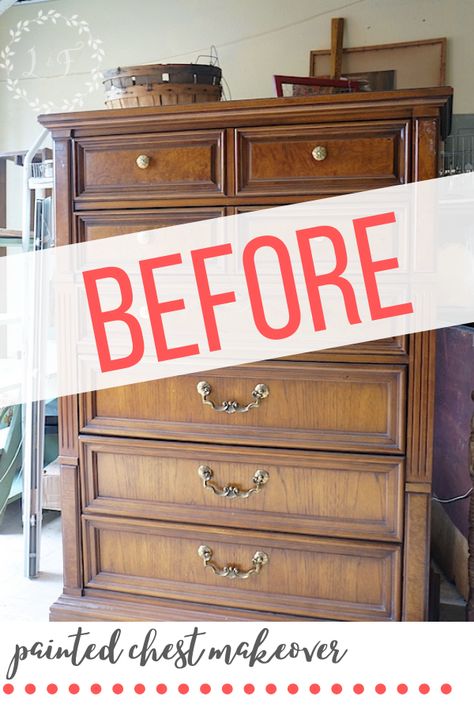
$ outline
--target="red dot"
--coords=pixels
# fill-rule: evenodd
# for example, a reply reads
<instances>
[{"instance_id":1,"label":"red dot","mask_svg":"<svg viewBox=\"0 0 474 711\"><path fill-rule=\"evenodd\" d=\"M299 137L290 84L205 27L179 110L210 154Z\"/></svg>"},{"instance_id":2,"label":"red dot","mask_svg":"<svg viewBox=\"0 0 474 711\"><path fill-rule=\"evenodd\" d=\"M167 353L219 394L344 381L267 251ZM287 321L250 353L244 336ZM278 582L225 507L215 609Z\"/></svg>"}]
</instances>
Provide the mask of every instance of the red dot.
<instances>
[{"instance_id":1,"label":"red dot","mask_svg":"<svg viewBox=\"0 0 474 711\"><path fill-rule=\"evenodd\" d=\"M397 686L397 690L399 694L405 694L408 692L408 688L407 685L402 683Z\"/></svg>"},{"instance_id":2,"label":"red dot","mask_svg":"<svg viewBox=\"0 0 474 711\"><path fill-rule=\"evenodd\" d=\"M114 684L112 688L114 694L121 694L123 691L123 686L120 684Z\"/></svg>"},{"instance_id":3,"label":"red dot","mask_svg":"<svg viewBox=\"0 0 474 711\"><path fill-rule=\"evenodd\" d=\"M58 690L58 688L56 684L52 683L47 686L47 692L50 694L56 694Z\"/></svg>"},{"instance_id":4,"label":"red dot","mask_svg":"<svg viewBox=\"0 0 474 711\"><path fill-rule=\"evenodd\" d=\"M451 685L446 683L441 686L441 692L444 694L450 694L452 690L452 689Z\"/></svg>"},{"instance_id":5,"label":"red dot","mask_svg":"<svg viewBox=\"0 0 474 711\"><path fill-rule=\"evenodd\" d=\"M386 686L383 684L378 684L375 686L375 690L377 694L384 694L386 691Z\"/></svg>"},{"instance_id":6,"label":"red dot","mask_svg":"<svg viewBox=\"0 0 474 711\"><path fill-rule=\"evenodd\" d=\"M424 695L428 694L430 691L430 686L427 684L421 684L419 687L419 692Z\"/></svg>"},{"instance_id":7,"label":"red dot","mask_svg":"<svg viewBox=\"0 0 474 711\"><path fill-rule=\"evenodd\" d=\"M90 688L91 692L92 693L96 695L101 693L102 690L100 684L95 683L93 684L92 684Z\"/></svg>"},{"instance_id":8,"label":"red dot","mask_svg":"<svg viewBox=\"0 0 474 711\"><path fill-rule=\"evenodd\" d=\"M246 684L244 687L244 692L247 694L253 694L255 690L255 688L253 684Z\"/></svg>"},{"instance_id":9,"label":"red dot","mask_svg":"<svg viewBox=\"0 0 474 711\"><path fill-rule=\"evenodd\" d=\"M273 694L276 692L277 688L274 684L268 684L266 687L266 692L269 694Z\"/></svg>"},{"instance_id":10,"label":"red dot","mask_svg":"<svg viewBox=\"0 0 474 711\"><path fill-rule=\"evenodd\" d=\"M339 684L333 684L331 688L332 692L335 694L340 694L342 691L342 686Z\"/></svg>"},{"instance_id":11,"label":"red dot","mask_svg":"<svg viewBox=\"0 0 474 711\"><path fill-rule=\"evenodd\" d=\"M186 684L181 684L178 686L178 690L180 694L187 694L189 691L189 686Z\"/></svg>"},{"instance_id":12,"label":"red dot","mask_svg":"<svg viewBox=\"0 0 474 711\"><path fill-rule=\"evenodd\" d=\"M145 687L144 685L139 683L140 684L136 684L134 688L135 693L139 694L143 694L145 691Z\"/></svg>"},{"instance_id":13,"label":"red dot","mask_svg":"<svg viewBox=\"0 0 474 711\"><path fill-rule=\"evenodd\" d=\"M167 688L166 684L161 683L157 685L156 690L158 694L164 694L167 692Z\"/></svg>"},{"instance_id":14,"label":"red dot","mask_svg":"<svg viewBox=\"0 0 474 711\"><path fill-rule=\"evenodd\" d=\"M288 691L290 694L294 694L298 693L298 686L295 684L289 684L288 687Z\"/></svg>"},{"instance_id":15,"label":"red dot","mask_svg":"<svg viewBox=\"0 0 474 711\"><path fill-rule=\"evenodd\" d=\"M231 694L233 690L233 688L231 684L230 684L227 683L222 686L222 692L225 694Z\"/></svg>"},{"instance_id":16,"label":"red dot","mask_svg":"<svg viewBox=\"0 0 474 711\"><path fill-rule=\"evenodd\" d=\"M8 695L13 693L14 689L13 685L11 684L5 684L3 687L3 692ZM445 693L447 692L442 692Z\"/></svg>"},{"instance_id":17,"label":"red dot","mask_svg":"<svg viewBox=\"0 0 474 711\"><path fill-rule=\"evenodd\" d=\"M211 686L208 684L202 684L200 687L200 689L201 693L205 694L209 694L211 690Z\"/></svg>"},{"instance_id":18,"label":"red dot","mask_svg":"<svg viewBox=\"0 0 474 711\"><path fill-rule=\"evenodd\" d=\"M318 694L320 691L320 686L317 684L311 684L309 688L311 694Z\"/></svg>"},{"instance_id":19,"label":"red dot","mask_svg":"<svg viewBox=\"0 0 474 711\"><path fill-rule=\"evenodd\" d=\"M364 691L364 686L361 684L359 683L354 685L353 690L355 694L362 694Z\"/></svg>"},{"instance_id":20,"label":"red dot","mask_svg":"<svg viewBox=\"0 0 474 711\"><path fill-rule=\"evenodd\" d=\"M76 684L71 684L69 687L69 692L72 694L76 694L80 691L80 687Z\"/></svg>"},{"instance_id":21,"label":"red dot","mask_svg":"<svg viewBox=\"0 0 474 711\"><path fill-rule=\"evenodd\" d=\"M25 692L28 694L34 694L36 690L36 688L34 684L33 684L30 683L25 686Z\"/></svg>"}]
</instances>

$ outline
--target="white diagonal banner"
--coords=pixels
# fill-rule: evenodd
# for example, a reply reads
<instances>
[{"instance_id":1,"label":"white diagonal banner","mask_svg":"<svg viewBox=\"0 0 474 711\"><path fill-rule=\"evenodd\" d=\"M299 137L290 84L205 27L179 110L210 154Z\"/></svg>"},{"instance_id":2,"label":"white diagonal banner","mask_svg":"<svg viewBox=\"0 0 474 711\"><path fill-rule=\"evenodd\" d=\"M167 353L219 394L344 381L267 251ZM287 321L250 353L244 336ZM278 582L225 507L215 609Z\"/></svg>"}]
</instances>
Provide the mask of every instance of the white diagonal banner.
<instances>
[{"instance_id":1,"label":"white diagonal banner","mask_svg":"<svg viewBox=\"0 0 474 711\"><path fill-rule=\"evenodd\" d=\"M7 405L202 371L474 321L474 173L433 180L143 232L0 259L0 279L6 282L9 299L6 313L0 314L6 336L0 370L0 405Z\"/></svg>"}]
</instances>

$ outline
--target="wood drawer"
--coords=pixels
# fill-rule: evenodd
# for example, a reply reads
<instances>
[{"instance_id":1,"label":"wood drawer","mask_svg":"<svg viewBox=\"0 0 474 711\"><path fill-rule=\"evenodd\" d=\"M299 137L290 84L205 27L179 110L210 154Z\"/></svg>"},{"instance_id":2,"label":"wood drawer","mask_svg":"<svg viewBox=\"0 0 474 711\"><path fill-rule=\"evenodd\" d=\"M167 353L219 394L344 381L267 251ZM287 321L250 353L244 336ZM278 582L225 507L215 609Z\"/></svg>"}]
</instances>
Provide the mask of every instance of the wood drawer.
<instances>
[{"instance_id":1,"label":"wood drawer","mask_svg":"<svg viewBox=\"0 0 474 711\"><path fill-rule=\"evenodd\" d=\"M405 367L401 365L368 365L336 363L284 363L276 361L229 368L135 384L124 387L102 390L82 395L81 431L87 433L231 443L318 449L403 453L405 446ZM195 386L205 379L212 387L210 397L217 405L227 400L246 405L252 401L252 392L257 384L266 384L270 392L268 397L260 401L260 406L243 413L218 412L203 403Z\"/></svg>"},{"instance_id":2,"label":"wood drawer","mask_svg":"<svg viewBox=\"0 0 474 711\"><path fill-rule=\"evenodd\" d=\"M401 539L403 507L403 478L404 462L398 458L355 455L342 455L292 451L117 439L101 437L93 438L82 437L80 442L83 501L83 510L89 513L118 515L149 519L161 519L255 529L396 541ZM247 498L223 496L225 486L238 488L241 494L255 489ZM267 472L268 478L258 489L252 479L257 471ZM205 488L203 479L199 472L200 467L207 467L207 475L212 477ZM219 496L210 486L217 487Z\"/></svg>"},{"instance_id":3,"label":"wood drawer","mask_svg":"<svg viewBox=\"0 0 474 711\"><path fill-rule=\"evenodd\" d=\"M104 137L80 139L76 144L76 199L87 201L112 199L116 202L131 200L141 201L151 198L171 197L188 198L204 195L221 195L224 191L224 131L202 131ZM148 156L149 164L145 169L138 167L137 158L142 155Z\"/></svg>"},{"instance_id":4,"label":"wood drawer","mask_svg":"<svg viewBox=\"0 0 474 711\"><path fill-rule=\"evenodd\" d=\"M272 612L346 620L399 620L400 552L396 545L364 543L311 538L297 535L270 534L190 525L140 522L102 517L84 516L85 555L84 566L86 587L152 596ZM252 560L257 550L265 553L269 560L259 571L246 579L220 577L205 566L197 551L202 544L212 550L212 560L219 568L230 565L247 572L252 566Z\"/></svg>"},{"instance_id":5,"label":"wood drawer","mask_svg":"<svg viewBox=\"0 0 474 711\"><path fill-rule=\"evenodd\" d=\"M75 242L82 242L128 234L199 221L223 217L225 213L225 208L183 208L179 209L137 210L92 211L76 214Z\"/></svg>"},{"instance_id":6,"label":"wood drawer","mask_svg":"<svg viewBox=\"0 0 474 711\"><path fill-rule=\"evenodd\" d=\"M409 340L407 335L390 337L374 341L369 341L318 351L290 355L279 358L278 360L291 361L318 361L331 360L346 361L393 362L408 362L408 348Z\"/></svg>"},{"instance_id":7,"label":"wood drawer","mask_svg":"<svg viewBox=\"0 0 474 711\"><path fill-rule=\"evenodd\" d=\"M269 127L241 129L236 131L237 169L236 182L238 195L294 195L337 193L383 187L408 182L408 158L406 154L408 123L371 122L334 127L308 125L288 127ZM313 151L319 145L326 150L326 159L316 160L313 156Z\"/></svg>"}]
</instances>

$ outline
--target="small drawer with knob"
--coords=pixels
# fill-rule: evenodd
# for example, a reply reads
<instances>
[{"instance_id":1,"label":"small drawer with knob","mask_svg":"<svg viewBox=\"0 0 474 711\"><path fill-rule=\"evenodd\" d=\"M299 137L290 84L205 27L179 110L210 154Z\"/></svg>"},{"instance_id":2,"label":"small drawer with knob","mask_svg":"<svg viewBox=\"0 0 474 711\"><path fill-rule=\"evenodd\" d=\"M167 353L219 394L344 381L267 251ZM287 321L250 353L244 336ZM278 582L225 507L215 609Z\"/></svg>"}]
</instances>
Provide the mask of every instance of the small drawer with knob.
<instances>
[{"instance_id":1,"label":"small drawer with knob","mask_svg":"<svg viewBox=\"0 0 474 711\"><path fill-rule=\"evenodd\" d=\"M319 126L313 125L240 129L236 131L236 149L237 157L236 174L237 194L245 196L329 194L384 187L406 182L408 178L408 158L406 154L406 135L408 128L406 123L381 122L361 123Z\"/></svg>"},{"instance_id":2,"label":"small drawer with knob","mask_svg":"<svg viewBox=\"0 0 474 711\"><path fill-rule=\"evenodd\" d=\"M396 456L349 455L256 447L245 447L101 437L80 437L82 509L87 513L155 520L169 520L250 529L399 542L402 536L404 460Z\"/></svg>"},{"instance_id":3,"label":"small drawer with knob","mask_svg":"<svg viewBox=\"0 0 474 711\"><path fill-rule=\"evenodd\" d=\"M339 620L396 620L400 618L401 550L396 544L364 542L224 528L85 515L83 519L84 563L84 580L86 591L105 590L157 598L212 604L218 606Z\"/></svg>"},{"instance_id":4,"label":"small drawer with knob","mask_svg":"<svg viewBox=\"0 0 474 711\"><path fill-rule=\"evenodd\" d=\"M148 200L159 198L184 198L224 194L224 131L207 130L203 131L100 137L87 137L79 139L76 144L76 207L80 208L112 201L116 204L127 201L135 202L139 205L146 205Z\"/></svg>"}]
</instances>

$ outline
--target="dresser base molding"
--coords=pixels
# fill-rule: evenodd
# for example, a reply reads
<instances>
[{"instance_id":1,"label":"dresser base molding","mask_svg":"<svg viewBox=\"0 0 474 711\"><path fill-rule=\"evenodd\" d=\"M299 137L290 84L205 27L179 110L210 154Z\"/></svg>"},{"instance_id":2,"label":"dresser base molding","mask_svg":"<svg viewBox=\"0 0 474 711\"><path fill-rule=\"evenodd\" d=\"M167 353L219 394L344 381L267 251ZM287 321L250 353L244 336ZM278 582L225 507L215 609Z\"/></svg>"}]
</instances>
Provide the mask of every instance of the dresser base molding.
<instances>
[{"instance_id":1,"label":"dresser base molding","mask_svg":"<svg viewBox=\"0 0 474 711\"><path fill-rule=\"evenodd\" d=\"M253 611L205 605L193 604L170 600L160 601L144 599L138 602L136 597L116 594L108 597L94 593L79 598L74 596L64 594L50 607L50 621L103 621L124 622L128 621L139 622L161 621L172 622L179 621L202 622L249 621L273 622L295 621L317 621L313 618Z\"/></svg>"}]
</instances>

